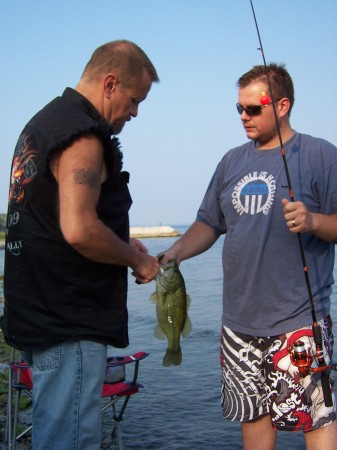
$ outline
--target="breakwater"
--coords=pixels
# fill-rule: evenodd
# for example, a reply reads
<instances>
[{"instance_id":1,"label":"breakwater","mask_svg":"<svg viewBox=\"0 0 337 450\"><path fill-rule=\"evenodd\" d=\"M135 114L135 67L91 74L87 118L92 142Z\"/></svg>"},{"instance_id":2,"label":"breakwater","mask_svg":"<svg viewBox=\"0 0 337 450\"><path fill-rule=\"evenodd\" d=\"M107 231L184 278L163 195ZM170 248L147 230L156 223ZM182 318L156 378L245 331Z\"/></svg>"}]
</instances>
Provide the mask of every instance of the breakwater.
<instances>
[{"instance_id":1,"label":"breakwater","mask_svg":"<svg viewBox=\"0 0 337 450\"><path fill-rule=\"evenodd\" d=\"M148 226L144 227L130 227L130 237L135 238L146 238L167 237L173 237L182 235L177 230L170 226ZM0 240L0 249L5 249L5 240Z\"/></svg>"},{"instance_id":2,"label":"breakwater","mask_svg":"<svg viewBox=\"0 0 337 450\"><path fill-rule=\"evenodd\" d=\"M130 237L137 238L146 238L167 237L171 237L180 236L181 234L172 227L170 226L148 226L144 227L131 227L130 230Z\"/></svg>"}]
</instances>

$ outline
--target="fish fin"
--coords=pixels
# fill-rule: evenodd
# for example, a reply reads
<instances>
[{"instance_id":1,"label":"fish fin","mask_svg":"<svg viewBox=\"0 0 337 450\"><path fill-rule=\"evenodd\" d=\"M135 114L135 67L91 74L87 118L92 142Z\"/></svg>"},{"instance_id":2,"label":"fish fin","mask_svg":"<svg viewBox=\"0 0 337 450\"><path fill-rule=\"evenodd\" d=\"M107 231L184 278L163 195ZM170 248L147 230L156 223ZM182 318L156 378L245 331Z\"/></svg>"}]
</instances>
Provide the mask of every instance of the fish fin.
<instances>
[{"instance_id":1,"label":"fish fin","mask_svg":"<svg viewBox=\"0 0 337 450\"><path fill-rule=\"evenodd\" d=\"M158 322L154 330L154 335L157 339L161 340L165 340L166 337L161 327Z\"/></svg>"},{"instance_id":2,"label":"fish fin","mask_svg":"<svg viewBox=\"0 0 337 450\"><path fill-rule=\"evenodd\" d=\"M191 333L192 329L192 324L190 318L187 316L184 326L184 327L181 333L184 338L188 336Z\"/></svg>"},{"instance_id":3,"label":"fish fin","mask_svg":"<svg viewBox=\"0 0 337 450\"><path fill-rule=\"evenodd\" d=\"M167 349L166 353L163 359L163 366L166 367L171 366L169 365L174 365L176 366L181 364L182 362L182 354L180 346L177 350L171 350Z\"/></svg>"},{"instance_id":4,"label":"fish fin","mask_svg":"<svg viewBox=\"0 0 337 450\"><path fill-rule=\"evenodd\" d=\"M150 301L154 303L158 302L157 301L157 294L155 291L150 297Z\"/></svg>"},{"instance_id":5,"label":"fish fin","mask_svg":"<svg viewBox=\"0 0 337 450\"><path fill-rule=\"evenodd\" d=\"M187 310L189 308L191 301L191 297L188 295L186 295L186 302Z\"/></svg>"}]
</instances>

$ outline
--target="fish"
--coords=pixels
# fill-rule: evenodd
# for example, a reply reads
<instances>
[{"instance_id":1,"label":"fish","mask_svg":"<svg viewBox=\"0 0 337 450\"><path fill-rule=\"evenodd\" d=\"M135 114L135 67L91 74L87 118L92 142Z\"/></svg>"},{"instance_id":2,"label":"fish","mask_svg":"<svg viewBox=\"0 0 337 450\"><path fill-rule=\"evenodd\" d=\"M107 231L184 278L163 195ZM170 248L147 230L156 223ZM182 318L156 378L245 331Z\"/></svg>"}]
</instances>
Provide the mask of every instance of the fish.
<instances>
[{"instance_id":1,"label":"fish","mask_svg":"<svg viewBox=\"0 0 337 450\"><path fill-rule=\"evenodd\" d=\"M192 332L192 325L188 314L188 310L190 303L190 297L186 294L185 282L177 263L171 260L168 264L159 266L159 271L156 277L156 290L151 296L151 300L156 303L156 313L158 322L154 330L154 336L158 339L167 339L167 348L163 360L163 366L180 365L182 362L182 353L180 343L180 336L186 337Z\"/></svg>"}]
</instances>

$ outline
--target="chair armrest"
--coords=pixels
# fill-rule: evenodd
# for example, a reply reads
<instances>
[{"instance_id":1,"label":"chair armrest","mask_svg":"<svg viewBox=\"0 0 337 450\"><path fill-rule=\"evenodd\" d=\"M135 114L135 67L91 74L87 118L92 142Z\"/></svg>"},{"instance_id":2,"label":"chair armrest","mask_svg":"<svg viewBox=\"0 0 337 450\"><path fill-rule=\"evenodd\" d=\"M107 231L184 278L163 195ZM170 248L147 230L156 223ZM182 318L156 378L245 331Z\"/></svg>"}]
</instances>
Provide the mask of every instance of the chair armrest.
<instances>
[{"instance_id":1,"label":"chair armrest","mask_svg":"<svg viewBox=\"0 0 337 450\"><path fill-rule=\"evenodd\" d=\"M149 356L149 354L145 352L138 352L132 355L107 357L107 367L110 367L119 366L139 361Z\"/></svg>"},{"instance_id":2,"label":"chair armrest","mask_svg":"<svg viewBox=\"0 0 337 450\"><path fill-rule=\"evenodd\" d=\"M9 366L12 371L13 375L14 375L13 386L17 388L28 389L32 389L33 385L32 379L32 375L31 370L28 364L23 361L21 362L11 362L10 361Z\"/></svg>"},{"instance_id":3,"label":"chair armrest","mask_svg":"<svg viewBox=\"0 0 337 450\"><path fill-rule=\"evenodd\" d=\"M114 373L113 368L117 368L119 366L124 366L130 363L135 363L134 373L132 383L135 384L138 378L139 362L143 359L150 355L145 352L137 352L132 355L112 357L107 357L106 374L106 379L105 377L106 382L115 382L119 380L125 379L125 373Z\"/></svg>"}]
</instances>

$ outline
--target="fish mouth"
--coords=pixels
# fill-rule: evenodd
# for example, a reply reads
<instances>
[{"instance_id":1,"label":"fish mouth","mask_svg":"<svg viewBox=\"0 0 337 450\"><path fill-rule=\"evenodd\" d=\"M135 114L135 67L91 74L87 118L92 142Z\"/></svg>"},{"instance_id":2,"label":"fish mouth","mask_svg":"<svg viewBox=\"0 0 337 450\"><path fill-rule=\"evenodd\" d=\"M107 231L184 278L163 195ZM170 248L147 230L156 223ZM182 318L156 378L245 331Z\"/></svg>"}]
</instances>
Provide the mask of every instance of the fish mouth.
<instances>
[{"instance_id":1,"label":"fish mouth","mask_svg":"<svg viewBox=\"0 0 337 450\"><path fill-rule=\"evenodd\" d=\"M163 266L159 266L159 270L156 279L157 283L165 290L169 292L175 292L180 283L179 276L177 279L177 266L176 262L172 260L167 264Z\"/></svg>"},{"instance_id":2,"label":"fish mouth","mask_svg":"<svg viewBox=\"0 0 337 450\"><path fill-rule=\"evenodd\" d=\"M172 260L173 261L169 261L165 266L161 265L159 265L159 271L160 275L164 276L165 277L170 276L168 275L172 273L172 268L173 270L176 265L176 262Z\"/></svg>"}]
</instances>

